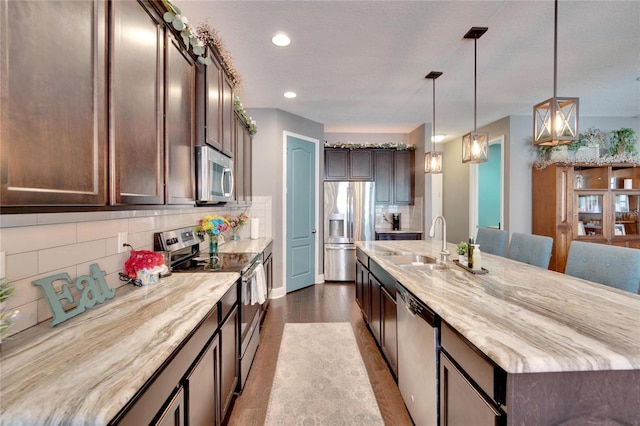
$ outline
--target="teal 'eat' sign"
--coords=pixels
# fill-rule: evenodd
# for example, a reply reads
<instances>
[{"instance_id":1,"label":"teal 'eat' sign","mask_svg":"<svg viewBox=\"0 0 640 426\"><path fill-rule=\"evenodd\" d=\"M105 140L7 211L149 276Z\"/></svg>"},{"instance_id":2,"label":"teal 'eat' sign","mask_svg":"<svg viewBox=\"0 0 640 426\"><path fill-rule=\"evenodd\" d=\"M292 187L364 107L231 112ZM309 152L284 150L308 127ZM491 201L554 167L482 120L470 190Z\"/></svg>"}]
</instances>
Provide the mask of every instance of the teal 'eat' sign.
<instances>
[{"instance_id":1,"label":"teal 'eat' sign","mask_svg":"<svg viewBox=\"0 0 640 426\"><path fill-rule=\"evenodd\" d=\"M80 293L78 301L74 300L69 287L72 282L70 276L66 273L61 273L37 280L33 281L32 284L40 287L50 308L53 318L50 324L52 327L71 318L100 303L115 296L115 290L108 287L105 278L106 273L99 268L98 264L92 264L90 267L91 275L86 275L78 277L72 284ZM76 302L76 306L66 312L61 303L64 299L70 303ZM57 292L53 285L54 282L60 280L65 281L60 287L60 292Z\"/></svg>"}]
</instances>

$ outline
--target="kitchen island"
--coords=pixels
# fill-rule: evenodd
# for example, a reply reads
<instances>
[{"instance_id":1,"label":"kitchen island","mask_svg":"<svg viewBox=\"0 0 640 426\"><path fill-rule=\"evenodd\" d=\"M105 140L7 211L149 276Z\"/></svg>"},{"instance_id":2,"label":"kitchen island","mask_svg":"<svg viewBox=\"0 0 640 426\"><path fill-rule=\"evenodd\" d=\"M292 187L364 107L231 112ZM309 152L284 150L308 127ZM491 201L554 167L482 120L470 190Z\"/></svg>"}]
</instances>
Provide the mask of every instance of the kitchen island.
<instances>
[{"instance_id":1,"label":"kitchen island","mask_svg":"<svg viewBox=\"0 0 640 426\"><path fill-rule=\"evenodd\" d=\"M466 379L480 383L478 389L496 402L508 424L588 424L592 422L619 422L623 424L638 424L640 417L640 332L640 296L489 254L483 253L483 265L489 272L484 275L474 275L449 261L444 269L414 266L399 266L392 261L392 254L418 254L438 258L442 241L358 242L356 246L397 281L433 310L442 322L441 334L444 346L447 340L458 339L470 353L491 367L493 390L482 386L482 380L463 372ZM447 412L440 402L441 420ZM448 244L448 250L455 254L454 245Z\"/></svg>"}]
</instances>

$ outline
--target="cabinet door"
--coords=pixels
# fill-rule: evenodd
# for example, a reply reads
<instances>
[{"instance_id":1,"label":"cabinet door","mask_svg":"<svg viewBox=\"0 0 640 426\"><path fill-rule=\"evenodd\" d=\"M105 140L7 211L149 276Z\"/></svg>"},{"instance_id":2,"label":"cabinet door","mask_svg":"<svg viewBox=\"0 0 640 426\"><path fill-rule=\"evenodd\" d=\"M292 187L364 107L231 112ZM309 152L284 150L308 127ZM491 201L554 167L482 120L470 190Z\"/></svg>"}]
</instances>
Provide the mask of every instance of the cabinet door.
<instances>
[{"instance_id":1,"label":"cabinet door","mask_svg":"<svg viewBox=\"0 0 640 426\"><path fill-rule=\"evenodd\" d=\"M466 426L472 424L478 426L492 426L503 424L500 418L502 414L494 408L454 365L442 351L440 357L440 426Z\"/></svg>"},{"instance_id":2,"label":"cabinet door","mask_svg":"<svg viewBox=\"0 0 640 426\"><path fill-rule=\"evenodd\" d=\"M397 345L397 306L396 301L384 287L381 288L382 302L382 349L394 375L397 375L397 364L398 360Z\"/></svg>"},{"instance_id":3,"label":"cabinet door","mask_svg":"<svg viewBox=\"0 0 640 426\"><path fill-rule=\"evenodd\" d=\"M110 65L111 71L110 140L111 204L164 204L163 121L163 60L164 24L161 18L135 1L112 1L112 44Z\"/></svg>"},{"instance_id":4,"label":"cabinet door","mask_svg":"<svg viewBox=\"0 0 640 426\"><path fill-rule=\"evenodd\" d=\"M356 181L364 180L366 181L374 179L372 150L368 149L357 149L349 152L349 176L350 180L358 180Z\"/></svg>"},{"instance_id":5,"label":"cabinet door","mask_svg":"<svg viewBox=\"0 0 640 426\"><path fill-rule=\"evenodd\" d=\"M412 204L413 200L412 198L414 182L414 177L413 151L407 150L401 151L394 151L393 154L394 161L393 186L394 199L393 204L408 205Z\"/></svg>"},{"instance_id":6,"label":"cabinet door","mask_svg":"<svg viewBox=\"0 0 640 426\"><path fill-rule=\"evenodd\" d=\"M375 150L374 155L375 185L375 190L376 204L393 204L393 191L394 187L393 182L393 152L389 150Z\"/></svg>"},{"instance_id":7,"label":"cabinet door","mask_svg":"<svg viewBox=\"0 0 640 426\"><path fill-rule=\"evenodd\" d=\"M160 426L183 426L185 423L185 404L184 391L183 387L179 387L177 391L170 400L165 410L161 413L157 420L155 420L150 424Z\"/></svg>"},{"instance_id":8,"label":"cabinet door","mask_svg":"<svg viewBox=\"0 0 640 426\"><path fill-rule=\"evenodd\" d=\"M252 202L252 136L247 129L243 127L244 139L244 148L243 152L244 158L244 182L245 202Z\"/></svg>"},{"instance_id":9,"label":"cabinet door","mask_svg":"<svg viewBox=\"0 0 640 426\"><path fill-rule=\"evenodd\" d=\"M223 422L233 397L238 382L239 360L239 346L238 325L238 309L236 305L226 319L220 329L220 351L221 357L220 362L221 384L221 405L220 418Z\"/></svg>"},{"instance_id":10,"label":"cabinet door","mask_svg":"<svg viewBox=\"0 0 640 426\"><path fill-rule=\"evenodd\" d=\"M325 149L325 180L349 180L349 173L348 150L344 149Z\"/></svg>"},{"instance_id":11,"label":"cabinet door","mask_svg":"<svg viewBox=\"0 0 640 426\"><path fill-rule=\"evenodd\" d=\"M244 126L239 118L234 113L234 123L235 127L234 138L235 147L234 162L234 175L235 179L234 183L235 199L238 203L243 203L245 200L245 183L244 179L245 175L244 150Z\"/></svg>"},{"instance_id":12,"label":"cabinet door","mask_svg":"<svg viewBox=\"0 0 640 426\"><path fill-rule=\"evenodd\" d=\"M219 390L220 381L219 370L219 338L217 335L207 347L202 355L197 361L190 374L187 376L186 381L188 408L188 417L190 425L213 425L220 424L218 414L218 410L220 405Z\"/></svg>"},{"instance_id":13,"label":"cabinet door","mask_svg":"<svg viewBox=\"0 0 640 426\"><path fill-rule=\"evenodd\" d=\"M222 85L222 152L231 157L234 157L234 135L235 131L234 114L233 89L232 83L223 72Z\"/></svg>"},{"instance_id":14,"label":"cabinet door","mask_svg":"<svg viewBox=\"0 0 640 426\"><path fill-rule=\"evenodd\" d=\"M195 188L195 174L193 153L195 128L195 63L183 50L173 36L167 35L166 68L165 128L166 165L167 173L166 177L167 199L167 204L189 204L194 202Z\"/></svg>"},{"instance_id":15,"label":"cabinet door","mask_svg":"<svg viewBox=\"0 0 640 426\"><path fill-rule=\"evenodd\" d=\"M366 270L360 262L356 260L356 267L355 290L355 298L358 305L362 310L364 306L363 299L363 288L365 284Z\"/></svg>"},{"instance_id":16,"label":"cabinet door","mask_svg":"<svg viewBox=\"0 0 640 426\"><path fill-rule=\"evenodd\" d=\"M207 143L222 151L222 94L222 80L223 72L219 63L211 51L209 55L212 64L206 65L206 84L206 139Z\"/></svg>"},{"instance_id":17,"label":"cabinet door","mask_svg":"<svg viewBox=\"0 0 640 426\"><path fill-rule=\"evenodd\" d=\"M381 323L382 319L381 302L381 283L371 274L369 274L369 279L371 291L371 314L369 318L369 325L374 337L378 344L382 345L381 336Z\"/></svg>"},{"instance_id":18,"label":"cabinet door","mask_svg":"<svg viewBox=\"0 0 640 426\"><path fill-rule=\"evenodd\" d=\"M107 147L106 42L107 2L97 0L80 2L4 1L0 7L0 93L0 202L1 206L56 205L105 205L107 200Z\"/></svg>"}]
</instances>

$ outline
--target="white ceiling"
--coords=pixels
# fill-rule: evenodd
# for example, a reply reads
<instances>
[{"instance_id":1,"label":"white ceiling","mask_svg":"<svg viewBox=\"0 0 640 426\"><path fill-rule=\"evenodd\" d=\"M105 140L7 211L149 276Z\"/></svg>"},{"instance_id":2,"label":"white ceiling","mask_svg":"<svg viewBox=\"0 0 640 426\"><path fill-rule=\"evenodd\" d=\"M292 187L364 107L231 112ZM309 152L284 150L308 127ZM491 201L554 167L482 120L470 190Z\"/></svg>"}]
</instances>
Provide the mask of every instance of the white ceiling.
<instances>
[{"instance_id":1,"label":"white ceiling","mask_svg":"<svg viewBox=\"0 0 640 426\"><path fill-rule=\"evenodd\" d=\"M523 1L216 1L174 0L192 25L205 21L218 31L242 80L240 96L245 108L277 108L324 124L327 132L408 133L423 123L432 122L432 81L424 78L429 71L442 71L443 75L436 80L436 132L448 134L447 140L473 130L474 41L462 37L472 26L489 27L488 31L477 41L477 127L482 126L508 115L532 116L533 105L553 96L553 42L554 2L549 0ZM640 1L566 1L559 1L558 23L558 96L580 97L580 116L638 117L640 111ZM285 32L293 41L288 48L275 47L270 40L276 32ZM296 99L284 99L284 91L296 91Z\"/></svg>"}]
</instances>

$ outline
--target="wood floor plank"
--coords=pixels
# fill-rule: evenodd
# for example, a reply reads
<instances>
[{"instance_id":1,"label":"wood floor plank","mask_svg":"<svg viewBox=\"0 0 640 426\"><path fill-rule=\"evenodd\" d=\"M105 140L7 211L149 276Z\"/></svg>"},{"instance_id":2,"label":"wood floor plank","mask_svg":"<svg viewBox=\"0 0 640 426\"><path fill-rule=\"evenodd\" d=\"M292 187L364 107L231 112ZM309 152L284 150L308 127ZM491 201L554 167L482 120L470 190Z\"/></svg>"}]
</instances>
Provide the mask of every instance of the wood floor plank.
<instances>
[{"instance_id":1,"label":"wood floor plank","mask_svg":"<svg viewBox=\"0 0 640 426\"><path fill-rule=\"evenodd\" d=\"M235 400L228 419L228 424L242 426L262 425L266 417L266 413L277 362L277 357L285 323L334 322L351 322L355 337L385 424L404 426L412 423L394 379L389 369L364 321L359 307L355 301L355 288L353 283L326 283L312 286L290 293L286 297L272 300L262 325L259 347L243 391Z\"/></svg>"}]
</instances>

